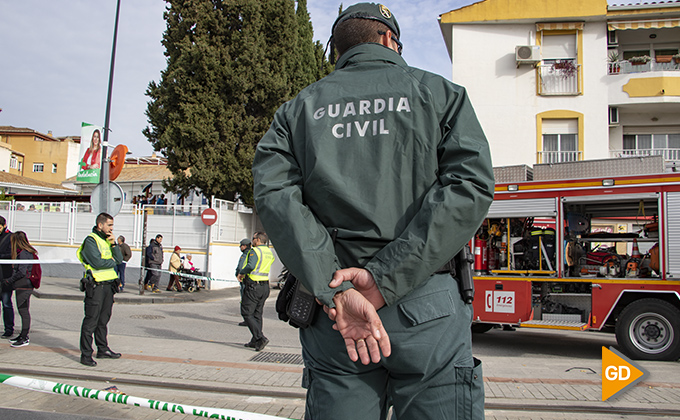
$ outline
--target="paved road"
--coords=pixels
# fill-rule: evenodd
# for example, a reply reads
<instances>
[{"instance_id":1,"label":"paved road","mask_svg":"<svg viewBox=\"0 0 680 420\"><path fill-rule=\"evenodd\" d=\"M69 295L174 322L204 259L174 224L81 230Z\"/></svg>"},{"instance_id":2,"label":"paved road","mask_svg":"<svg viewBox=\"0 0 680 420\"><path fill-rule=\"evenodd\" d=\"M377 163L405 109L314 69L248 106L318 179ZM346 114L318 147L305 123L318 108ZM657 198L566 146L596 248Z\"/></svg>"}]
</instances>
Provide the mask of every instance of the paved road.
<instances>
[{"instance_id":1,"label":"paved road","mask_svg":"<svg viewBox=\"0 0 680 420\"><path fill-rule=\"evenodd\" d=\"M78 333L82 316L82 303L74 300L32 299L34 323L30 347L11 349L6 342L0 342L0 373L18 374L97 389L114 385L129 395L191 405L228 408L298 419L304 414L304 391L299 385L302 371L297 331L276 319L273 310L275 290L266 307L265 332L273 342L260 354L241 346L249 337L246 328L236 326L240 320L237 294L228 292L194 294L193 303L150 304L150 297L129 297L128 302L115 304L110 336L111 347L123 353L121 360L102 360L96 368L85 368L78 363ZM551 419L590 418L599 419L680 416L680 364L676 362L641 362L651 375L644 382L616 400L600 401L601 346L615 345L614 336L598 333L521 329L516 331L493 330L474 337L474 353L484 361L487 419L540 418ZM0 419L23 414L8 409L32 409L44 413L52 412L109 418L170 419L191 417L59 395L51 395L0 385ZM73 280L45 279L45 291L68 289ZM175 302L172 296L163 294L163 298L155 297L156 301Z\"/></svg>"}]
</instances>

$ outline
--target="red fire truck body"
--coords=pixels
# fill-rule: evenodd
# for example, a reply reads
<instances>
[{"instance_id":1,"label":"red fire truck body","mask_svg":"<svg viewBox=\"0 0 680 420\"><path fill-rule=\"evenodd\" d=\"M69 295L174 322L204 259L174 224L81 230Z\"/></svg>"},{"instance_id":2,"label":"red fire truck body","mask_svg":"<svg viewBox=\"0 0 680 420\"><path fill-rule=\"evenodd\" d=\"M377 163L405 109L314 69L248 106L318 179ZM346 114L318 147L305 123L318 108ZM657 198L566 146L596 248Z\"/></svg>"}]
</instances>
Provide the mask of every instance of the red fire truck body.
<instances>
[{"instance_id":1,"label":"red fire truck body","mask_svg":"<svg viewBox=\"0 0 680 420\"><path fill-rule=\"evenodd\" d=\"M500 323L523 327L606 331L615 332L620 349L632 358L652 360L677 360L680 356L680 174L662 174L547 181L528 181L497 184L494 201L485 222L472 242L475 258L474 332L483 332Z\"/></svg>"}]
</instances>

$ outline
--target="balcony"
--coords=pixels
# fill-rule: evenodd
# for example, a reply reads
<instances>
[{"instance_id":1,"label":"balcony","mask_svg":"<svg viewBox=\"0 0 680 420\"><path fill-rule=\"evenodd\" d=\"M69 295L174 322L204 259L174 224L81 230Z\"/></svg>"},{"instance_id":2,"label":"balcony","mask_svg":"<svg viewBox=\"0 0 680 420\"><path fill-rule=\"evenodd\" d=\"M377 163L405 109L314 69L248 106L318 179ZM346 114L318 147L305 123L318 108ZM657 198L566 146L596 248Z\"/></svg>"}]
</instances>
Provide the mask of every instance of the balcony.
<instances>
[{"instance_id":1,"label":"balcony","mask_svg":"<svg viewBox=\"0 0 680 420\"><path fill-rule=\"evenodd\" d=\"M555 163L573 162L582 160L582 151L538 151L537 156L538 164Z\"/></svg>"},{"instance_id":2,"label":"balcony","mask_svg":"<svg viewBox=\"0 0 680 420\"><path fill-rule=\"evenodd\" d=\"M544 96L560 96L577 95L581 94L581 85L580 80L581 66L573 60L557 60L554 62L545 61L538 66L539 83L538 86L538 94Z\"/></svg>"},{"instance_id":3,"label":"balcony","mask_svg":"<svg viewBox=\"0 0 680 420\"><path fill-rule=\"evenodd\" d=\"M680 148L666 148L664 149L634 149L614 150L610 150L610 157L613 158L629 157L642 156L654 156L659 155L663 156L666 161L680 161Z\"/></svg>"},{"instance_id":4,"label":"balcony","mask_svg":"<svg viewBox=\"0 0 680 420\"><path fill-rule=\"evenodd\" d=\"M632 63L626 60L613 62L608 63L608 74L613 75L622 74L640 73L662 71L680 71L680 64L672 60L669 62L660 62L652 61L642 64Z\"/></svg>"}]
</instances>

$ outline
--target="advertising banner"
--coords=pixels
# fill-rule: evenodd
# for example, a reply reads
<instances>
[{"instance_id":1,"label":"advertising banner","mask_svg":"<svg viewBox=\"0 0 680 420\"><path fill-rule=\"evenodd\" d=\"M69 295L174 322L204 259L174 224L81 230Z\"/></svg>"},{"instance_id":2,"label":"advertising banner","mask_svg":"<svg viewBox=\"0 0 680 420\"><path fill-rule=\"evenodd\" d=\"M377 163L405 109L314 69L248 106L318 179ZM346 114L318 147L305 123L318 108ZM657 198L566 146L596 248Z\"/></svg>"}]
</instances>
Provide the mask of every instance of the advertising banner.
<instances>
[{"instance_id":1,"label":"advertising banner","mask_svg":"<svg viewBox=\"0 0 680 420\"><path fill-rule=\"evenodd\" d=\"M102 135L103 131L102 127L82 122L81 135L79 169L77 175L77 182L99 183L100 179L101 166L102 158L101 154L102 144Z\"/></svg>"}]
</instances>

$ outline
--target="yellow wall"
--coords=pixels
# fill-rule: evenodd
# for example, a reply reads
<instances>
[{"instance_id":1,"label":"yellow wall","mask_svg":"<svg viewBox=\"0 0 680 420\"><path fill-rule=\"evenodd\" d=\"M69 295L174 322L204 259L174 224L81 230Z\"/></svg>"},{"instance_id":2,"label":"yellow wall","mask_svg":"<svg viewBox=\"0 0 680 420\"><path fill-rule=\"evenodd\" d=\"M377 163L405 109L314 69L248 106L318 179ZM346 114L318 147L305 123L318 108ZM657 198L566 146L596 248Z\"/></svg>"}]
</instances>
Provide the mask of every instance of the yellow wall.
<instances>
[{"instance_id":1,"label":"yellow wall","mask_svg":"<svg viewBox=\"0 0 680 420\"><path fill-rule=\"evenodd\" d=\"M23 175L13 169L11 172L33 179L55 184L61 184L66 178L66 168L67 164L69 140L61 141L56 139L50 140L36 141L35 138L43 139L49 136L42 137L36 133L15 133L11 134L3 134L1 141L10 144L13 150L24 154L23 165ZM40 173L33 172L33 163L44 163L44 171ZM52 174L52 164L57 163L57 172Z\"/></svg>"},{"instance_id":2,"label":"yellow wall","mask_svg":"<svg viewBox=\"0 0 680 420\"><path fill-rule=\"evenodd\" d=\"M9 172L11 174L16 175L23 176L23 172L25 168L24 163L24 156L18 155L19 154L15 155L17 161L17 165L15 169L10 167Z\"/></svg>"},{"instance_id":3,"label":"yellow wall","mask_svg":"<svg viewBox=\"0 0 680 420\"><path fill-rule=\"evenodd\" d=\"M621 88L631 97L652 97L675 96L680 96L680 78L676 77L651 77L647 78L639 78L631 79Z\"/></svg>"},{"instance_id":4,"label":"yellow wall","mask_svg":"<svg viewBox=\"0 0 680 420\"><path fill-rule=\"evenodd\" d=\"M565 19L574 18L581 18L591 16L605 16L607 12L607 0L485 0L484 1L449 12L441 15L441 23L460 23L494 21L532 19L530 20L553 18Z\"/></svg>"}]
</instances>

